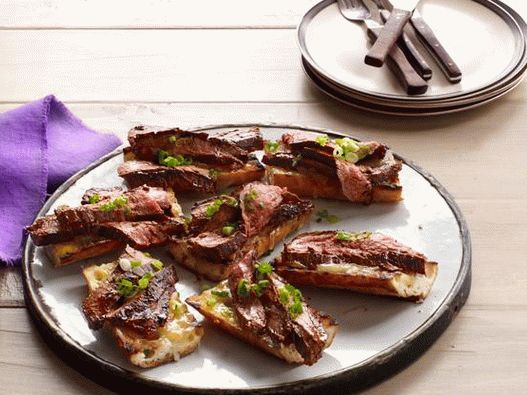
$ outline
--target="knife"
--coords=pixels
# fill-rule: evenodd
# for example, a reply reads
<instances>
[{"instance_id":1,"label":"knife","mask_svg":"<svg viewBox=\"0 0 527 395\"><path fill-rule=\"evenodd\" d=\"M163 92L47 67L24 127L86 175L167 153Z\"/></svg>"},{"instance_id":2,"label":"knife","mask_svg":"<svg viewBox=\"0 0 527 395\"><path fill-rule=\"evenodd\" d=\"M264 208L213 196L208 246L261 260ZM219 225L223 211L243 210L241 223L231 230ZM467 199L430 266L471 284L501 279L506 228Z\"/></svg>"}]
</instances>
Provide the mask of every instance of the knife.
<instances>
[{"instance_id":1,"label":"knife","mask_svg":"<svg viewBox=\"0 0 527 395\"><path fill-rule=\"evenodd\" d=\"M407 24L404 29L402 34L397 41L397 45L401 48L405 55L408 60L414 68L423 79L427 80L431 79L432 75L432 71L425 58L421 54L412 41L410 37L406 32L412 29L411 25ZM387 9L380 9L380 15L383 22L385 22L389 19L390 13ZM374 0L375 4L379 2Z\"/></svg>"},{"instance_id":2,"label":"knife","mask_svg":"<svg viewBox=\"0 0 527 395\"><path fill-rule=\"evenodd\" d=\"M401 34L405 25L410 19L415 8L420 0L393 0L393 8L390 16L383 28L378 38L368 52L365 58L365 63L372 66L381 67L384 63L389 52Z\"/></svg>"},{"instance_id":3,"label":"knife","mask_svg":"<svg viewBox=\"0 0 527 395\"><path fill-rule=\"evenodd\" d=\"M405 29L413 30L421 42L431 54L445 76L452 83L460 82L462 78L462 73L460 69L439 41L428 24L425 22L418 9L414 9L413 14L410 20L411 25L407 25ZM373 0L378 7L390 11L394 8L390 0ZM381 16L384 20L383 14L381 9Z\"/></svg>"}]
</instances>

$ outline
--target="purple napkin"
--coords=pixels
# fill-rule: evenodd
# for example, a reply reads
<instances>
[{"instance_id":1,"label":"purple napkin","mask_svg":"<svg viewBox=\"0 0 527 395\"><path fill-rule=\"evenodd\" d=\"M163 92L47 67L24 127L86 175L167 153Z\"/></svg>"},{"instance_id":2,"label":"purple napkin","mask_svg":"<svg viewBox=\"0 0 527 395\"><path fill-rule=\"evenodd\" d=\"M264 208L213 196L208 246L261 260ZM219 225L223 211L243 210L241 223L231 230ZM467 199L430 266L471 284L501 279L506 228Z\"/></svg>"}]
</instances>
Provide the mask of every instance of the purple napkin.
<instances>
[{"instance_id":1,"label":"purple napkin","mask_svg":"<svg viewBox=\"0 0 527 395\"><path fill-rule=\"evenodd\" d=\"M16 109L0 114L0 261L10 266L20 262L24 237L24 227L32 223L37 213L46 199L46 195L56 189L59 185L76 172L122 143L116 136L98 133L87 127L66 108L63 103L51 95L24 105Z\"/></svg>"}]
</instances>

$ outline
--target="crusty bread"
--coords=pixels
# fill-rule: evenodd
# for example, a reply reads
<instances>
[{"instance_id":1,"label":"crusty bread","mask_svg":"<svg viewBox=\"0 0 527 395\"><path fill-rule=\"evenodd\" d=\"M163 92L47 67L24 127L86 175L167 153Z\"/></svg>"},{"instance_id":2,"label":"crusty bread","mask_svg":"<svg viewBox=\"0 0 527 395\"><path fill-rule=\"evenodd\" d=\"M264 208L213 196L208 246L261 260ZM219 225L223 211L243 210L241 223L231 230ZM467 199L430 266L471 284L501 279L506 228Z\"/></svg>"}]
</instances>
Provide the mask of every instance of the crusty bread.
<instances>
[{"instance_id":1,"label":"crusty bread","mask_svg":"<svg viewBox=\"0 0 527 395\"><path fill-rule=\"evenodd\" d=\"M228 307L230 298L216 298L216 303L212 306L207 302L213 298L211 291L214 290L220 291L227 289L226 280L213 288L205 291L201 294L192 296L186 299L186 302L195 308L210 322L215 326L249 344L257 347L289 363L296 364L301 364L305 361L293 344L287 345L274 343L270 338L264 336L260 336L253 332L248 331L241 328L232 309ZM325 346L325 348L330 346L337 332L338 325L332 318L327 315L320 313L322 324L328 336Z\"/></svg>"},{"instance_id":2,"label":"crusty bread","mask_svg":"<svg viewBox=\"0 0 527 395\"><path fill-rule=\"evenodd\" d=\"M177 361L182 357L191 353L198 347L204 332L203 328L189 311L186 305L180 301L179 292L174 292L170 297L168 318L165 324L159 331L159 338L152 340L141 338L134 332L106 323L116 340L118 344L125 353L132 364L145 368L157 366L173 361ZM106 264L89 266L83 269L83 275L87 283L89 292L93 291L108 278L117 265L116 261Z\"/></svg>"},{"instance_id":3,"label":"crusty bread","mask_svg":"<svg viewBox=\"0 0 527 395\"><path fill-rule=\"evenodd\" d=\"M107 254L123 247L123 243L117 240L108 239L92 235L82 235L76 237L70 241L47 245L43 247L46 254L53 264L57 267L63 266L83 260Z\"/></svg>"},{"instance_id":4,"label":"crusty bread","mask_svg":"<svg viewBox=\"0 0 527 395\"><path fill-rule=\"evenodd\" d=\"M228 274L228 263L223 263L213 262L208 259L192 254L186 239L177 239L170 242L169 249L176 262L197 274L211 281L219 281L225 279ZM248 240L243 247L244 250L255 249L259 257L272 249L289 234L302 227L309 219L312 211L308 211L290 220L284 222L277 226L267 226L256 235Z\"/></svg>"},{"instance_id":5,"label":"crusty bread","mask_svg":"<svg viewBox=\"0 0 527 395\"><path fill-rule=\"evenodd\" d=\"M235 186L246 184L255 181L261 180L265 176L265 171L263 167L254 162L247 162L242 169L230 171L219 171L216 180L216 191L223 191L230 187Z\"/></svg>"},{"instance_id":6,"label":"crusty bread","mask_svg":"<svg viewBox=\"0 0 527 395\"><path fill-rule=\"evenodd\" d=\"M425 262L425 274L415 273L392 272L383 270L377 267L372 267L349 264L319 265L318 270L311 270L279 265L275 267L277 273L291 283L297 285L311 285L316 287L345 289L367 294L390 296L418 302L424 300L429 293L436 276L438 266L436 262Z\"/></svg>"},{"instance_id":7,"label":"crusty bread","mask_svg":"<svg viewBox=\"0 0 527 395\"><path fill-rule=\"evenodd\" d=\"M286 188L291 192L301 197L343 200L350 200L343 194L341 185L336 178L332 179L320 174L305 174L292 171L288 171L272 166L267 166L266 171L266 177L269 183L275 185ZM402 198L402 188L398 183L399 179L394 179L391 183L387 184L374 186L372 192L372 202L399 202Z\"/></svg>"}]
</instances>

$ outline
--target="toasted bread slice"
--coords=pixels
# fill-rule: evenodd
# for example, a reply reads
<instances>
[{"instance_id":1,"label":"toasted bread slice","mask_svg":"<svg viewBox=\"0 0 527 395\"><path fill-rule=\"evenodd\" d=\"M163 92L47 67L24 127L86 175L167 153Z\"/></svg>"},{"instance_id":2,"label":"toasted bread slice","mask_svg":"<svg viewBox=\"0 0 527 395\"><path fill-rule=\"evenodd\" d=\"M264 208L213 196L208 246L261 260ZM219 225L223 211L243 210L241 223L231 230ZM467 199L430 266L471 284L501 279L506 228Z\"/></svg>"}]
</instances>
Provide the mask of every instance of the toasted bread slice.
<instances>
[{"instance_id":1,"label":"toasted bread slice","mask_svg":"<svg viewBox=\"0 0 527 395\"><path fill-rule=\"evenodd\" d=\"M76 236L73 240L49 245L43 247L47 256L56 267L64 266L73 263L83 260L111 253L123 247L123 243L119 241L93 235L87 235L85 236Z\"/></svg>"},{"instance_id":2,"label":"toasted bread slice","mask_svg":"<svg viewBox=\"0 0 527 395\"><path fill-rule=\"evenodd\" d=\"M168 301L168 316L163 326L158 329L158 335L154 339L140 336L137 331L132 330L125 326L112 324L111 320L106 320L104 325L110 329L118 344L122 348L132 364L145 368L157 366L167 362L176 361L192 352L197 348L204 333L202 326L198 323L193 315L189 312L187 307L180 299L178 291L173 291ZM102 286L106 286L116 270L121 270L118 261L100 265L94 265L84 268L83 275L87 283L90 295ZM119 309L126 301L114 301ZM141 253L134 251L134 257L138 257ZM112 310L117 306L111 306ZM107 294L113 292L109 290Z\"/></svg>"},{"instance_id":3,"label":"toasted bread slice","mask_svg":"<svg viewBox=\"0 0 527 395\"><path fill-rule=\"evenodd\" d=\"M367 232L353 233L332 231L302 233L284 247L282 254L275 262L275 269L278 274L295 285L309 285L325 288L337 288L350 290L366 294L384 295L419 302L427 297L437 276L438 264L429 260L423 255L399 243L392 238L381 234Z\"/></svg>"},{"instance_id":4,"label":"toasted bread slice","mask_svg":"<svg viewBox=\"0 0 527 395\"><path fill-rule=\"evenodd\" d=\"M239 322L233 309L229 306L232 302L230 296L225 298L214 296L212 292L219 293L228 291L227 281L223 281L215 287L205 291L198 295L194 295L186 299L186 302L195 308L210 322L215 326L238 338L243 341L277 357L291 364L301 364L305 363L304 359L293 344L286 345L272 341L269 337L259 335L254 332L243 330ZM323 313L318 313L322 324L327 334L327 339L325 344L325 348L330 346L335 336L338 329L338 325L330 316Z\"/></svg>"},{"instance_id":5,"label":"toasted bread slice","mask_svg":"<svg viewBox=\"0 0 527 395\"><path fill-rule=\"evenodd\" d=\"M306 174L293 171L288 171L277 167L267 166L266 171L266 178L270 184L286 188L291 192L301 197L331 199L342 200L347 201L348 199L342 191L342 187L337 178L330 178L322 174ZM372 202L399 202L402 198L402 188L397 177L389 183L374 186L372 190Z\"/></svg>"},{"instance_id":6,"label":"toasted bread slice","mask_svg":"<svg viewBox=\"0 0 527 395\"><path fill-rule=\"evenodd\" d=\"M309 270L296 268L277 266L276 270L278 274L290 282L297 285L309 285L324 288L344 289L365 294L390 296L417 302L421 302L428 296L437 274L437 263L428 261L425 265L426 274L383 271L374 267L367 267L351 264L331 264L321 265L315 270Z\"/></svg>"},{"instance_id":7,"label":"toasted bread slice","mask_svg":"<svg viewBox=\"0 0 527 395\"><path fill-rule=\"evenodd\" d=\"M241 185L255 181L261 180L265 174L265 168L256 160L248 162L240 169L229 171L218 171L216 179L216 191L223 191L231 187Z\"/></svg>"}]
</instances>

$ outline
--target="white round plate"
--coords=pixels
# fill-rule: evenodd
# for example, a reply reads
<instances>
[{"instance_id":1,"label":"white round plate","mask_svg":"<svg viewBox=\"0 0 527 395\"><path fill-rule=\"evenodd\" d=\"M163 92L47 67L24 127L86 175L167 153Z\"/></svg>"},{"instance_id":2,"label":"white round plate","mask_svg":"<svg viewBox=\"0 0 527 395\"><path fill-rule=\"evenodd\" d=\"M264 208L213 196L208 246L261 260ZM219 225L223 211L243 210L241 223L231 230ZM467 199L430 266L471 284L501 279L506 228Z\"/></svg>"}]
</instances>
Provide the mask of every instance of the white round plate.
<instances>
[{"instance_id":1,"label":"white round plate","mask_svg":"<svg viewBox=\"0 0 527 395\"><path fill-rule=\"evenodd\" d=\"M368 48L366 34L363 25L345 20L340 13L336 2L332 0L325 0L312 8L303 18L298 29L298 38L302 55L313 69L319 74L348 90L397 103L408 102L447 101L478 94L524 71L523 67L526 60L524 31L525 23L516 13L506 6L495 0L421 0L418 7L422 15L446 49L459 66L463 73L462 82L452 85L444 76L434 61L422 47L421 51L426 57L433 70L433 76L429 82L429 89L425 94L417 96L408 96L400 86L397 80L386 67L377 68L366 65L363 60Z\"/></svg>"},{"instance_id":2,"label":"white round plate","mask_svg":"<svg viewBox=\"0 0 527 395\"><path fill-rule=\"evenodd\" d=\"M344 385L347 390L361 387L373 379L377 380L399 369L426 349L446 327L468 296L470 284L470 243L467 228L460 212L450 196L432 176L406 161L400 176L403 187L404 200L396 204L355 205L343 202L316 200L316 210L327 209L341 219L334 225L312 221L299 232L328 229L363 230L383 232L427 255L430 259L439 263L438 277L428 298L420 304L379 297L359 295L351 292L308 288L302 289L312 305L329 313L340 322L340 329L333 343L313 367L289 365L238 340L206 324L204 337L197 351L177 362L149 369L141 369L130 364L117 347L109 332L89 330L80 307L87 291L80 269L89 262L55 269L39 249L29 240L26 245L23 271L28 305L46 339L58 353L77 369L98 381L120 391L126 388L184 392L239 393L270 392L291 393ZM118 150L80 172L58 189L39 214L51 213L60 204L77 205L85 189L92 187L105 187L122 184L116 170L123 157ZM283 132L294 130L315 130L297 126L273 125L223 125L204 129L260 126L266 139L278 139ZM200 285L194 275L178 266L180 282L176 285L183 298L200 291ZM194 201L181 198L184 209L188 209ZM269 259L281 250L280 244Z\"/></svg>"},{"instance_id":3,"label":"white round plate","mask_svg":"<svg viewBox=\"0 0 527 395\"><path fill-rule=\"evenodd\" d=\"M497 90L478 97L478 100L464 100L457 103L448 105L442 104L427 106L407 104L403 105L399 104L388 104L368 98L364 98L357 95L351 95L340 87L332 84L320 76L304 61L302 61L302 66L306 74L311 80L316 87L329 96L343 103L356 108L377 113L402 116L418 116L441 115L473 109L496 100L508 93L519 85L523 80L526 74L521 74L507 85Z\"/></svg>"}]
</instances>

